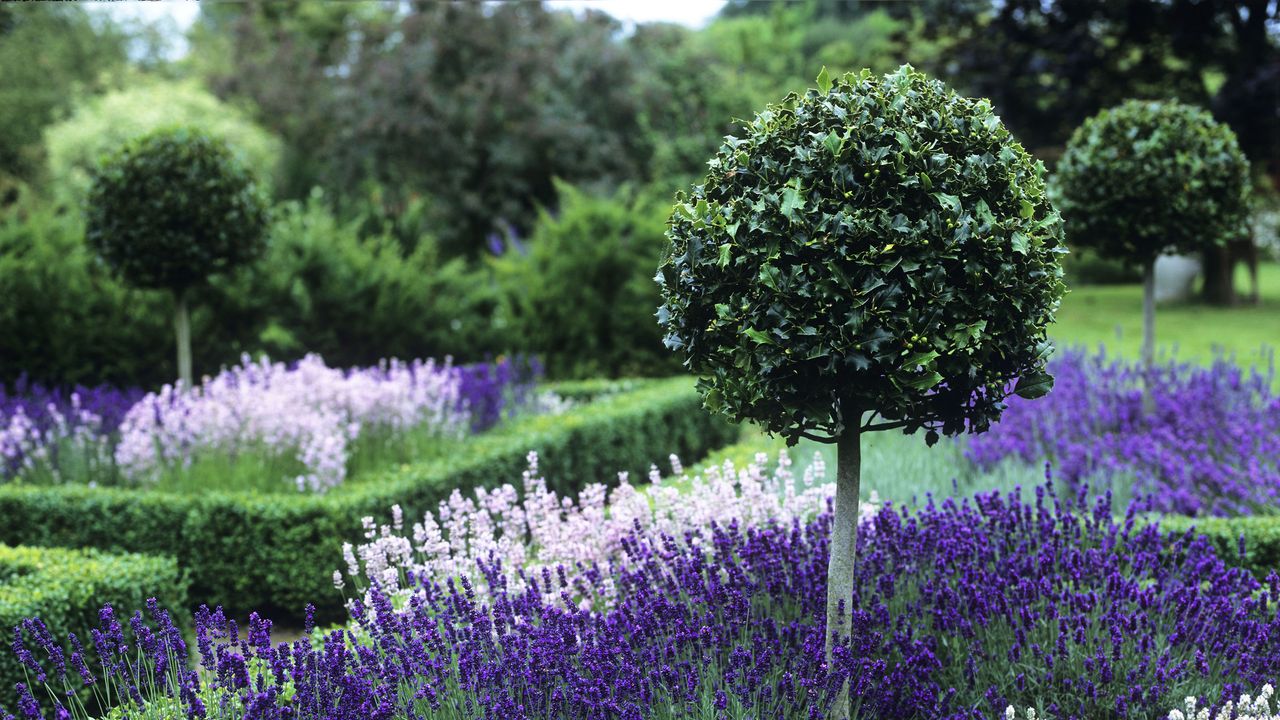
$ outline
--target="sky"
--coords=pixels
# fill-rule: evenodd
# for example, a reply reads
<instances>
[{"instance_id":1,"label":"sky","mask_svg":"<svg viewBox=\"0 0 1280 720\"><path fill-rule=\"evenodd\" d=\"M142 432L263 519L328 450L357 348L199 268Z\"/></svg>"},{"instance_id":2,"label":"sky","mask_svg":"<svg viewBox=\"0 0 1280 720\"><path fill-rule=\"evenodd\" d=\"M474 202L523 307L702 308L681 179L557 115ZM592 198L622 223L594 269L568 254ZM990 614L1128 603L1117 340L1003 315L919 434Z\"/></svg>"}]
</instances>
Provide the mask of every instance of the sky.
<instances>
[{"instance_id":1,"label":"sky","mask_svg":"<svg viewBox=\"0 0 1280 720\"><path fill-rule=\"evenodd\" d=\"M673 22L693 27L700 27L710 20L723 5L725 0L546 0L549 7L577 10L589 8L600 9L616 17L629 27L639 23L659 21ZM146 2L124 0L117 2L93 3L89 6L122 21L171 22L179 32L185 32L198 17L200 3L196 0L170 0ZM169 54L173 57L180 57L188 51L186 41L175 37Z\"/></svg>"}]
</instances>

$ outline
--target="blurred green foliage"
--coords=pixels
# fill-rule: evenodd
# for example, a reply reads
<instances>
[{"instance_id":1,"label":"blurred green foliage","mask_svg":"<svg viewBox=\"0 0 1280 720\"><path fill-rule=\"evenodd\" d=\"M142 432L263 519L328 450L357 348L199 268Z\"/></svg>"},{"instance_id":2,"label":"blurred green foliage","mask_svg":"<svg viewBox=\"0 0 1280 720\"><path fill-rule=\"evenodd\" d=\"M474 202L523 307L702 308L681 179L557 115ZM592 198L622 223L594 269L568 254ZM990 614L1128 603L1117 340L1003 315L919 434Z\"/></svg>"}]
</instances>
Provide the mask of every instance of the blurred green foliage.
<instances>
[{"instance_id":1,"label":"blurred green foliage","mask_svg":"<svg viewBox=\"0 0 1280 720\"><path fill-rule=\"evenodd\" d=\"M43 152L41 138L45 127L65 114L78 94L102 89L106 78L123 67L126 59L126 37L121 29L69 3L43 3L9 4L0 5L0 129L0 191L15 180L30 179L38 173Z\"/></svg>"},{"instance_id":2,"label":"blurred green foliage","mask_svg":"<svg viewBox=\"0 0 1280 720\"><path fill-rule=\"evenodd\" d=\"M542 211L527 242L515 240L492 263L501 298L496 320L508 345L542 356L550 377L630 376L652 374L657 370L679 372L679 361L663 347L661 332L653 316L660 299L653 277L665 246L664 229L669 208L666 199L624 188L612 197L596 197L560 183L557 211Z\"/></svg>"},{"instance_id":3,"label":"blurred green foliage","mask_svg":"<svg viewBox=\"0 0 1280 720\"><path fill-rule=\"evenodd\" d=\"M1203 109L1178 102L1158 102L1130 100L1091 117L1073 133L1053 179L1055 201L1064 216L1069 241L1095 249L1099 255L1143 267L1165 252L1193 253L1238 237L1243 231L1248 211L1249 167L1233 132Z\"/></svg>"},{"instance_id":4,"label":"blurred green foliage","mask_svg":"<svg viewBox=\"0 0 1280 720\"><path fill-rule=\"evenodd\" d=\"M173 125L194 127L226 143L255 176L269 186L273 180L281 151L280 141L255 123L245 111L219 100L194 79L174 80L144 76L127 87L91 97L76 106L71 117L47 127L44 135L48 158L48 192L57 200L77 209L87 196L91 175L103 156L115 151L127 141L149 132Z\"/></svg>"},{"instance_id":5,"label":"blurred green foliage","mask_svg":"<svg viewBox=\"0 0 1280 720\"><path fill-rule=\"evenodd\" d=\"M279 206L269 235L267 255L254 268L216 284L212 312L242 326L247 343L273 357L295 357L306 352L318 352L333 366L370 365L385 357L409 358L454 356L458 360L475 360L494 347L490 319L497 300L486 273L471 269L462 258L442 259L434 239L421 237L412 250L406 251L391 233L364 234L360 231L361 219L339 220L328 207L324 192L316 189L305 202L288 201Z\"/></svg>"}]
</instances>

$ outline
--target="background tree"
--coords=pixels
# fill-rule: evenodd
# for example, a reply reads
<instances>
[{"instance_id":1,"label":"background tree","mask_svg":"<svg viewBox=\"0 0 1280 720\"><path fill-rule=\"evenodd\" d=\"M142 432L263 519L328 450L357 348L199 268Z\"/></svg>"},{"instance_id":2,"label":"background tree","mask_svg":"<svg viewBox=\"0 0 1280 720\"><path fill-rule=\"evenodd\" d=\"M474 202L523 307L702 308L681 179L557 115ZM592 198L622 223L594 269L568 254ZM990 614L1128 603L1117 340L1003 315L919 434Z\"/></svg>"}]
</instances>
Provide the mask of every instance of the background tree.
<instances>
[{"instance_id":1,"label":"background tree","mask_svg":"<svg viewBox=\"0 0 1280 720\"><path fill-rule=\"evenodd\" d=\"M121 30L104 17L92 15L82 7L71 4L8 4L0 5L0 126L6 130L0 136L0 191L6 178L31 180L41 168L41 136L46 125L61 118L77 96L102 90L110 74L123 68L126 58L127 38Z\"/></svg>"},{"instance_id":2,"label":"background tree","mask_svg":"<svg viewBox=\"0 0 1280 720\"><path fill-rule=\"evenodd\" d=\"M193 380L187 291L205 282L211 274L228 270L256 258L262 250L268 207L251 174L224 143L192 128L158 130L126 143L117 153L105 159L92 178L85 236L90 246L133 285L171 291L175 305L174 322L180 378L191 388Z\"/></svg>"},{"instance_id":3,"label":"background tree","mask_svg":"<svg viewBox=\"0 0 1280 720\"><path fill-rule=\"evenodd\" d=\"M697 375L708 407L796 441L802 437L838 445L837 485L828 575L828 658L835 658L833 641L849 636L860 473L860 434L894 428L910 433L923 428L930 446L942 435L984 431L1000 416L1008 393L1039 397L1053 385L1043 367L1052 349L1045 334L1064 290L1058 258L1064 251L1060 219L1045 195L1042 164L1032 160L998 120L987 101L964 98L906 66L882 78L865 71L831 82L824 69L817 88L759 112L742 137L727 137L702 184L679 196L669 224L670 249L657 274L664 301L657 314L669 347L682 352L685 366ZM847 686L831 717L848 715Z\"/></svg>"},{"instance_id":4,"label":"background tree","mask_svg":"<svg viewBox=\"0 0 1280 720\"><path fill-rule=\"evenodd\" d=\"M1169 252L1193 253L1220 244L1244 231L1250 168L1230 128L1214 120L1207 111L1177 102L1129 101L1091 117L1072 135L1053 180L1070 242L1096 249L1100 254L1142 268L1144 277L1144 331L1141 360L1149 368L1153 361L1155 320L1154 263L1158 255Z\"/></svg>"},{"instance_id":5,"label":"background tree","mask_svg":"<svg viewBox=\"0 0 1280 720\"><path fill-rule=\"evenodd\" d=\"M411 192L434 195L435 227L445 255L481 256L486 235L505 222L527 233L538 208L555 202L554 177L571 182L613 185L640 176L652 150L639 124L633 59L619 40L621 25L607 14L588 12L580 19L537 4L425 3L402 6L396 13L347 13L342 33L332 33L328 23L276 22L262 17L278 11L273 4L253 3L233 21L232 69L212 79L218 92L250 98L261 108L261 119L312 165L288 159L286 165L305 175L286 183L294 193L318 184L337 191L374 180L388 190L384 200L395 203Z\"/></svg>"}]
</instances>

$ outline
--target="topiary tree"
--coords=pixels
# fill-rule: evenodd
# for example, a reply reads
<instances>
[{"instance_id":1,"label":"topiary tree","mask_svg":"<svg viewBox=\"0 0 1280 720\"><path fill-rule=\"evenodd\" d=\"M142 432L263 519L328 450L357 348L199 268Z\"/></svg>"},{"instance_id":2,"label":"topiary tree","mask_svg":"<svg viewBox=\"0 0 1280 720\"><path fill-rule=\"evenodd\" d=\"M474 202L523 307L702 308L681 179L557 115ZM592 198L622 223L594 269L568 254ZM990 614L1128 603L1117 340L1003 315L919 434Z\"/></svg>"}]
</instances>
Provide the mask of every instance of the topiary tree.
<instances>
[{"instance_id":1,"label":"topiary tree","mask_svg":"<svg viewBox=\"0 0 1280 720\"><path fill-rule=\"evenodd\" d=\"M679 196L668 225L669 250L657 273L664 301L657 314L669 347L683 353L685 366L696 374L708 407L796 441L804 437L837 445L838 459L827 599L828 659L837 640L849 635L860 474L860 434L870 430L925 431L930 446L942 435L984 431L1000 416L1009 393L1038 398L1053 386L1044 364L1052 348L1045 335L1064 290L1058 256L1064 253L1059 216L1045 195L1042 165L1031 158L996 118L988 101L964 98L905 65L889 75L849 74L833 82L824 70L815 89L768 107L747 125L744 137L727 137L702 184ZM831 717L844 718L848 713L847 685Z\"/></svg>"},{"instance_id":2,"label":"topiary tree","mask_svg":"<svg viewBox=\"0 0 1280 720\"><path fill-rule=\"evenodd\" d=\"M1222 243L1242 230L1247 216L1248 164L1230 128L1215 121L1208 111L1180 103L1131 100L1091 117L1072 134L1053 179L1055 198L1065 218L1069 242L1095 249L1099 254L1141 268L1144 276L1144 329L1141 360L1148 368L1153 361L1155 316L1154 263L1159 254L1170 252L1195 253Z\"/></svg>"},{"instance_id":3,"label":"topiary tree","mask_svg":"<svg viewBox=\"0 0 1280 720\"><path fill-rule=\"evenodd\" d=\"M86 236L89 245L133 286L170 290L175 300L175 326L179 375L189 388L192 383L190 326L187 302L188 290L206 281L209 275L233 268L257 257L263 249L268 213L267 203L250 172L236 159L226 144L194 129L181 127L156 131L126 143L118 152L103 159L93 176L88 201Z\"/></svg>"}]
</instances>

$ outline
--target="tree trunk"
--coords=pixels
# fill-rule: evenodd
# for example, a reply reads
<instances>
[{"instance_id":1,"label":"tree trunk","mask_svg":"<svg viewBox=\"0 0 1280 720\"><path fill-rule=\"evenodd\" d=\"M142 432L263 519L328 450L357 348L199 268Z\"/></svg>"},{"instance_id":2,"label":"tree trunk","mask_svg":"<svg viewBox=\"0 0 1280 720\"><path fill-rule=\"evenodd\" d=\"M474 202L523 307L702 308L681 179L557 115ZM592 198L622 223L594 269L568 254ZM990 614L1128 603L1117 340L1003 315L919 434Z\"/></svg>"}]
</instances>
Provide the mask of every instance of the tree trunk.
<instances>
[{"instance_id":1,"label":"tree trunk","mask_svg":"<svg viewBox=\"0 0 1280 720\"><path fill-rule=\"evenodd\" d=\"M192 356L191 347L190 322L186 290L175 291L175 307L174 324L176 340L178 372L185 389L193 388Z\"/></svg>"},{"instance_id":2,"label":"tree trunk","mask_svg":"<svg viewBox=\"0 0 1280 720\"><path fill-rule=\"evenodd\" d=\"M1144 264L1143 313L1143 337L1141 353L1141 359L1143 370L1149 377L1144 378L1143 391L1143 401L1144 409L1149 415L1154 409L1154 402L1151 392L1149 375L1154 363L1155 323L1155 274L1154 270L1155 262L1154 258Z\"/></svg>"},{"instance_id":3,"label":"tree trunk","mask_svg":"<svg viewBox=\"0 0 1280 720\"><path fill-rule=\"evenodd\" d=\"M1224 245L1209 247L1202 252L1203 274L1204 278L1201 294L1202 299L1207 303L1220 306L1228 306L1232 304L1235 297L1230 248Z\"/></svg>"},{"instance_id":4,"label":"tree trunk","mask_svg":"<svg viewBox=\"0 0 1280 720\"><path fill-rule=\"evenodd\" d=\"M826 657L829 668L832 664L834 644L838 636L842 642L851 634L852 590L855 566L860 484L860 413L849 413L846 417L853 422L837 440L837 456L836 492L831 534L826 613ZM829 720L847 720L849 716L848 683L844 683L832 707Z\"/></svg>"}]
</instances>

